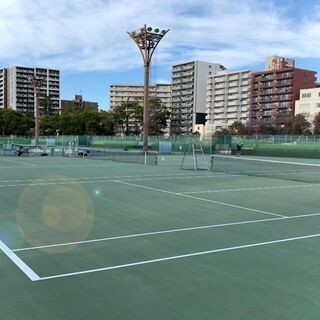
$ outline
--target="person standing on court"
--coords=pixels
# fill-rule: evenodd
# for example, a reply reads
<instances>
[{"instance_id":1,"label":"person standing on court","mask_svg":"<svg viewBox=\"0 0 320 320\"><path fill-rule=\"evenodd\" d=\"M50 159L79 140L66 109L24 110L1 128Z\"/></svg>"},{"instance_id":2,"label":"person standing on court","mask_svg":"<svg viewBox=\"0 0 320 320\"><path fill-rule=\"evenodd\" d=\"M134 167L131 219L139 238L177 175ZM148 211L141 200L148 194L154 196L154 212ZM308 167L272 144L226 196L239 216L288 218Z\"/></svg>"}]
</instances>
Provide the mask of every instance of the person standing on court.
<instances>
[{"instance_id":1,"label":"person standing on court","mask_svg":"<svg viewBox=\"0 0 320 320\"><path fill-rule=\"evenodd\" d=\"M240 157L242 149L243 144L238 143L236 147L236 156Z\"/></svg>"}]
</instances>

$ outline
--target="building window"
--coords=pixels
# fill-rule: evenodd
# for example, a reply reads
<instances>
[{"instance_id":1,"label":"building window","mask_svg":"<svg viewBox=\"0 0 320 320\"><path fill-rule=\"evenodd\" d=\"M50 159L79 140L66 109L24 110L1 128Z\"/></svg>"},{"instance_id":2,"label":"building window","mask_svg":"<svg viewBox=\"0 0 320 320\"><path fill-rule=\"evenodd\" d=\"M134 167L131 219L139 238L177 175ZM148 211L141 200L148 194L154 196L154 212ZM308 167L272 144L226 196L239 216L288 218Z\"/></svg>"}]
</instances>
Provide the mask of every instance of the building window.
<instances>
[{"instance_id":1,"label":"building window","mask_svg":"<svg viewBox=\"0 0 320 320\"><path fill-rule=\"evenodd\" d=\"M302 96L302 98L311 98L311 93L303 93Z\"/></svg>"}]
</instances>

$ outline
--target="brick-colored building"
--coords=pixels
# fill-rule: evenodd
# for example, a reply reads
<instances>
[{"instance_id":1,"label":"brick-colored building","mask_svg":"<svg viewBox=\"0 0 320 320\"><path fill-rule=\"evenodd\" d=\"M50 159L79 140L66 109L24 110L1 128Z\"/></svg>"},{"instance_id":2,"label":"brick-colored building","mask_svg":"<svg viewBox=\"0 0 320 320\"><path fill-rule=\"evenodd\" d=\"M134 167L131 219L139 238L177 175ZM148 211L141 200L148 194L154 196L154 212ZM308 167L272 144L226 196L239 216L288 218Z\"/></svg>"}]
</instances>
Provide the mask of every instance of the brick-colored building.
<instances>
[{"instance_id":1,"label":"brick-colored building","mask_svg":"<svg viewBox=\"0 0 320 320\"><path fill-rule=\"evenodd\" d=\"M260 125L268 125L280 130L288 125L294 116L295 100L299 100L299 94L301 89L316 88L316 72L297 68L294 67L294 61L292 60L280 57L273 57L274 61L270 66L268 70L252 73L251 84L249 122L250 128L252 132L259 132Z\"/></svg>"},{"instance_id":2,"label":"brick-colored building","mask_svg":"<svg viewBox=\"0 0 320 320\"><path fill-rule=\"evenodd\" d=\"M69 109L67 110L74 109L87 109L93 111L98 112L99 106L97 102L84 101L82 95L75 95L73 100L61 100L61 108L62 110Z\"/></svg>"}]
</instances>

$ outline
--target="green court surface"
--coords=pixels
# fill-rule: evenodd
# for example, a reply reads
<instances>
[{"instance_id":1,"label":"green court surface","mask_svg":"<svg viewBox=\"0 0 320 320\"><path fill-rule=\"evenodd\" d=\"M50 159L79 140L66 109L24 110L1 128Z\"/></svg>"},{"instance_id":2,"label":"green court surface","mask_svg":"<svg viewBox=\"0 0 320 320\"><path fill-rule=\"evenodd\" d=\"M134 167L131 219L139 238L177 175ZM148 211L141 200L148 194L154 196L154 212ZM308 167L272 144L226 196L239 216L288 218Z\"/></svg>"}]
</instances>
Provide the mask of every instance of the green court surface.
<instances>
[{"instance_id":1,"label":"green court surface","mask_svg":"<svg viewBox=\"0 0 320 320\"><path fill-rule=\"evenodd\" d=\"M110 319L216 319L222 320L320 319L320 183L310 183L271 178L203 171L179 170L181 156L160 156L158 167L79 158L39 157L0 157L0 315L3 320ZM296 158L294 162L308 162Z\"/></svg>"}]
</instances>

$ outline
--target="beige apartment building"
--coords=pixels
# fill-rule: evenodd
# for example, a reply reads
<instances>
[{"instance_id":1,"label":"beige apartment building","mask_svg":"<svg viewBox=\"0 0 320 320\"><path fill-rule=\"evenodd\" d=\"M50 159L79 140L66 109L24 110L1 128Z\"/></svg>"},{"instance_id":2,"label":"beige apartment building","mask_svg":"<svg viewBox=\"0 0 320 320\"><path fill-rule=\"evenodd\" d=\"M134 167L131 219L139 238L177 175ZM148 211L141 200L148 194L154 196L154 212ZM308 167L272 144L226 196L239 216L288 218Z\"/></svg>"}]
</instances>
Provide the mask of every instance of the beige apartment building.
<instances>
[{"instance_id":1,"label":"beige apartment building","mask_svg":"<svg viewBox=\"0 0 320 320\"><path fill-rule=\"evenodd\" d=\"M122 102L133 102L135 101L143 103L144 97L144 87L141 85L110 85L110 109L112 110L115 106L120 106ZM157 84L157 85L149 87L149 97L156 97L160 99L162 103L171 111L171 84Z\"/></svg>"},{"instance_id":2,"label":"beige apartment building","mask_svg":"<svg viewBox=\"0 0 320 320\"><path fill-rule=\"evenodd\" d=\"M112 110L116 107L121 105L121 103L126 102L138 102L143 106L144 96L144 86L140 85L110 85L110 110ZM166 108L171 112L171 84L157 84L154 86L149 86L149 97L157 97ZM134 129L137 125L135 119L129 119L129 126ZM169 135L170 118L167 123L167 128L165 131L165 135ZM125 134L119 131L117 134Z\"/></svg>"},{"instance_id":3,"label":"beige apartment building","mask_svg":"<svg viewBox=\"0 0 320 320\"><path fill-rule=\"evenodd\" d=\"M211 135L216 131L223 129L226 129L236 121L240 121L245 124L247 124L249 116L249 107L250 83L251 71L247 70L239 71L234 72L228 71L220 71L215 74L208 77L207 88L206 113L205 135Z\"/></svg>"},{"instance_id":4,"label":"beige apartment building","mask_svg":"<svg viewBox=\"0 0 320 320\"><path fill-rule=\"evenodd\" d=\"M0 79L0 91L5 91L6 95L5 108L16 110L18 111L34 113L35 102L34 99L35 92L33 86L30 82L29 77L34 76L43 81L39 89L40 101L40 113L46 112L45 108L50 109L50 113L56 114L60 112L61 107L60 94L60 71L51 69L41 68L33 68L17 66L13 66L4 70L6 70L5 80L2 85Z\"/></svg>"},{"instance_id":5,"label":"beige apartment building","mask_svg":"<svg viewBox=\"0 0 320 320\"><path fill-rule=\"evenodd\" d=\"M320 87L316 87L318 88L306 89L300 90L300 99L295 101L295 115L299 114L303 114L306 118L312 125L313 127L313 122L315 117L320 111Z\"/></svg>"}]
</instances>

